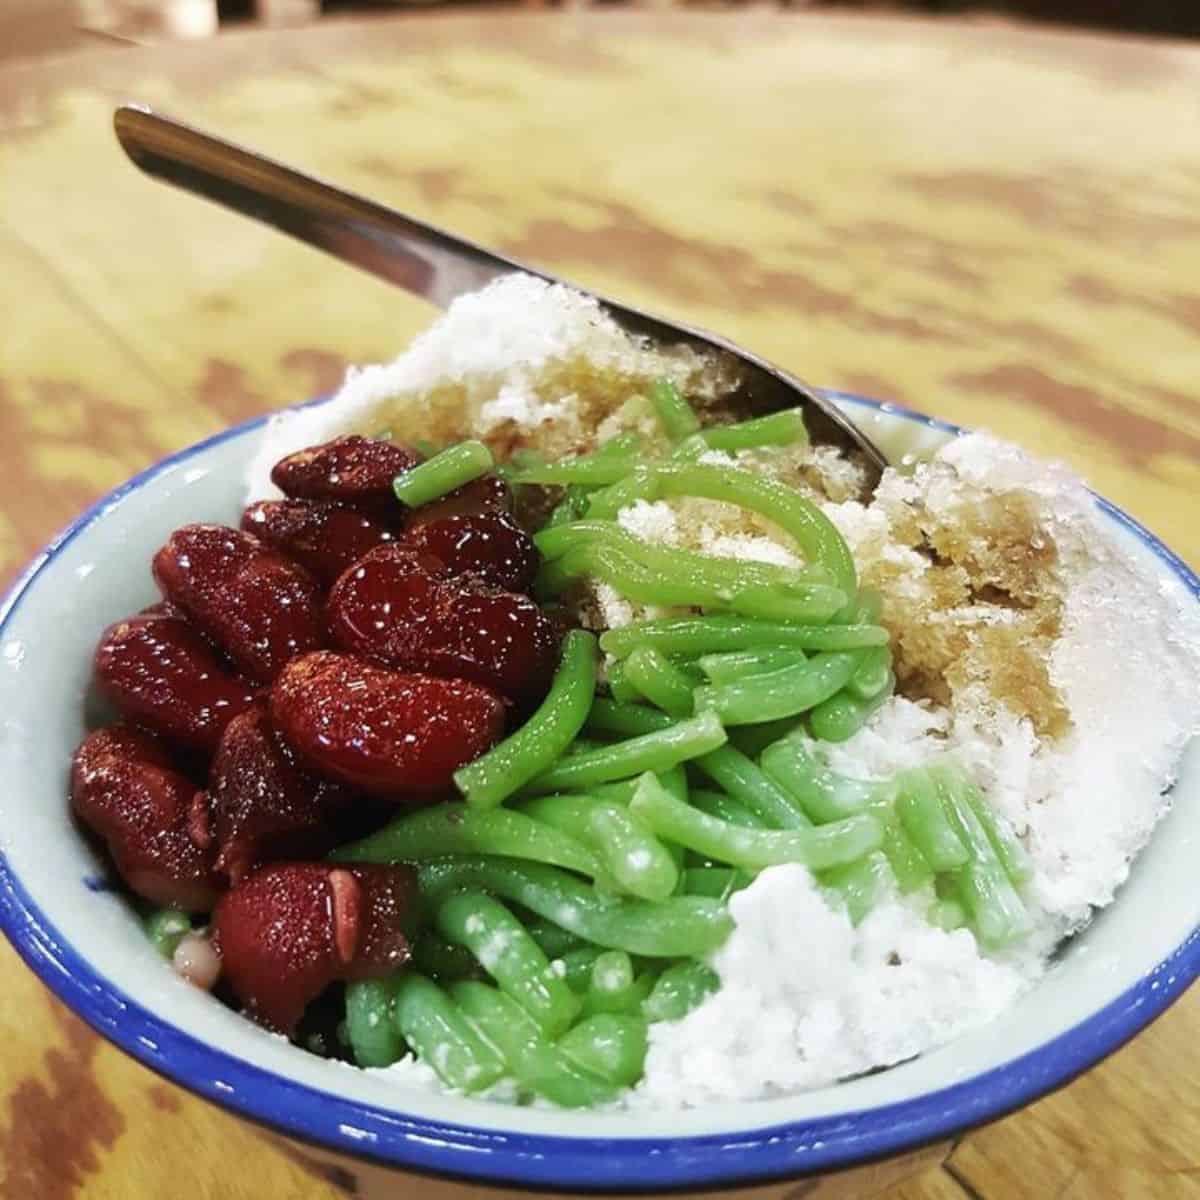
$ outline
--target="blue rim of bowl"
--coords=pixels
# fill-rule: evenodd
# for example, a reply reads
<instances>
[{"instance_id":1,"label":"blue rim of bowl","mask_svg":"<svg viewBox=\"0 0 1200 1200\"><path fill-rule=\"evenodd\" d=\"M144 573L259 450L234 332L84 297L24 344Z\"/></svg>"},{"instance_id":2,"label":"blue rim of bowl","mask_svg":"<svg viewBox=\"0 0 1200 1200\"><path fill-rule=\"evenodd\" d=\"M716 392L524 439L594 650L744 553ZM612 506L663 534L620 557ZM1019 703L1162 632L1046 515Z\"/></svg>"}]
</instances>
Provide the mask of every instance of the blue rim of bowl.
<instances>
[{"instance_id":1,"label":"blue rim of bowl","mask_svg":"<svg viewBox=\"0 0 1200 1200\"><path fill-rule=\"evenodd\" d=\"M143 1008L84 961L47 920L0 853L0 926L26 963L57 996L98 1032L153 1070L221 1106L302 1143L404 1170L500 1185L626 1193L736 1187L840 1169L910 1151L996 1119L1065 1084L1119 1048L1165 1010L1200 974L1200 926L1133 987L1079 1024L1019 1058L944 1089L901 1102L732 1133L671 1138L604 1138L512 1133L426 1119L349 1100L261 1069L203 1042ZM237 425L159 462L106 495L54 539L33 561L0 604L0 635L30 585L67 544L125 496L175 466L216 445L262 427L267 415ZM1136 520L1098 496L1100 509L1148 546L1200 602L1200 578ZM910 420L955 435L962 428L899 406L829 391L830 398Z\"/></svg>"}]
</instances>

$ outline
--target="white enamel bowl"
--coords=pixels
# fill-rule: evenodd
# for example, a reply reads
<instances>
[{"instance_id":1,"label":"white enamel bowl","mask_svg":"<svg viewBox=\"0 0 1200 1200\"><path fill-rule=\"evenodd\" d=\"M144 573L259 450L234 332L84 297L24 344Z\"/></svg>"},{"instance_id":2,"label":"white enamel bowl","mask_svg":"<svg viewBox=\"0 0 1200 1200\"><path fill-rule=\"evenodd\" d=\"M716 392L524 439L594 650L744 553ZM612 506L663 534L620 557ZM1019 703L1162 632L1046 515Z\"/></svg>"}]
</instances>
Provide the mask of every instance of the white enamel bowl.
<instances>
[{"instance_id":1,"label":"white enamel bowl","mask_svg":"<svg viewBox=\"0 0 1200 1200\"><path fill-rule=\"evenodd\" d=\"M156 598L148 568L152 553L177 526L199 520L237 523L244 471L263 433L258 419L183 451L125 484L84 515L41 554L11 592L0 614L0 921L28 965L82 1018L137 1059L197 1093L306 1147L304 1155L381 1194L404 1194L401 1171L571 1192L700 1191L823 1173L911 1151L1017 1108L1071 1079L1120 1046L1166 1008L1200 972L1200 891L1195 868L1200 837L1200 754L1193 746L1167 816L1114 905L1070 945L1048 979L998 1020L946 1046L886 1072L785 1099L637 1116L511 1108L422 1091L313 1057L256 1027L177 979L155 955L121 895L102 889L103 867L70 821L65 798L69 759L84 730L91 652L102 628ZM891 456L929 453L955 430L915 414L838 396ZM1150 573L1180 579L1200 603L1200 581L1149 534L1109 504L1097 503Z\"/></svg>"}]
</instances>

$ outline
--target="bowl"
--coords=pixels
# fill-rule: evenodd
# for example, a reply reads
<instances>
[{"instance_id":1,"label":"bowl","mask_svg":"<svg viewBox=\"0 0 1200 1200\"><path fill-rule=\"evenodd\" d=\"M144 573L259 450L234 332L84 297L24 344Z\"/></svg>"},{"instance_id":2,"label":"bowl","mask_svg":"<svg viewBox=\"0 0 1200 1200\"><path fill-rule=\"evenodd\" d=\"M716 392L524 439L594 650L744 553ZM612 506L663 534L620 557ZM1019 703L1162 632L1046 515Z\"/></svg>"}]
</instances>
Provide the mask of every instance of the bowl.
<instances>
[{"instance_id":1,"label":"bowl","mask_svg":"<svg viewBox=\"0 0 1200 1200\"><path fill-rule=\"evenodd\" d=\"M150 947L131 908L109 885L104 865L70 820L66 801L68 764L87 724L91 651L104 626L156 599L148 565L153 552L177 526L194 520L237 522L246 467L259 443L266 419L259 417L170 457L105 496L39 554L0 607L0 778L0 925L25 961L65 1003L104 1036L162 1075L286 1140L295 1153L362 1195L401 1195L406 1172L577 1194L763 1188L763 1195L865 1195L963 1131L1027 1104L1097 1063L1154 1019L1200 974L1200 895L1194 865L1200 837L1200 749L1192 746L1175 789L1174 803L1117 900L1067 946L1045 981L994 1022L903 1065L842 1084L780 1099L657 1114L514 1108L427 1091L313 1056L247 1021L177 978ZM892 456L926 456L959 430L926 416L836 393L833 398ZM1114 506L1097 498L1103 517L1149 573L1178 581L1200 604L1200 580L1153 536ZM815 1186L793 1181L854 1167L858 1175ZM441 1186L427 1178L419 1194L436 1195ZM899 1156L888 1171L864 1165Z\"/></svg>"}]
</instances>

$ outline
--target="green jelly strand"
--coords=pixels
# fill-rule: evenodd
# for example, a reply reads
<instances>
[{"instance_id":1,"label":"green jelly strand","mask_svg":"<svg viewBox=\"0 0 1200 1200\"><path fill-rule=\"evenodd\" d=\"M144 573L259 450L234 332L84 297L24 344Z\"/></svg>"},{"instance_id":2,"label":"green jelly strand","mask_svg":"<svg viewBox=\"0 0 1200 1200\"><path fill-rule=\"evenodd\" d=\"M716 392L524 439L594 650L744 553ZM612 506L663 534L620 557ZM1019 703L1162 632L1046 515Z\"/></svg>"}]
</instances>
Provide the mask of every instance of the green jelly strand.
<instances>
[{"instance_id":1,"label":"green jelly strand","mask_svg":"<svg viewBox=\"0 0 1200 1200\"><path fill-rule=\"evenodd\" d=\"M581 1067L557 1045L547 1039L539 1028L511 998L485 984L466 982L454 986L450 993L460 1012L491 1046L521 1087L551 1102L567 1108L588 1108L610 1102L616 1095L616 1089L611 1083Z\"/></svg>"},{"instance_id":2,"label":"green jelly strand","mask_svg":"<svg viewBox=\"0 0 1200 1200\"><path fill-rule=\"evenodd\" d=\"M891 665L891 651L886 645L866 649L860 653L858 664L847 686L848 690L860 700L870 700L889 690L894 681Z\"/></svg>"},{"instance_id":3,"label":"green jelly strand","mask_svg":"<svg viewBox=\"0 0 1200 1200\"><path fill-rule=\"evenodd\" d=\"M892 874L888 860L882 852L875 851L854 862L823 872L820 878L821 883L835 891L842 898L851 921L856 927L866 917L879 899L885 892Z\"/></svg>"},{"instance_id":4,"label":"green jelly strand","mask_svg":"<svg viewBox=\"0 0 1200 1200\"><path fill-rule=\"evenodd\" d=\"M673 382L667 379L660 379L652 386L650 400L669 440L678 442L700 431L700 423L694 411Z\"/></svg>"},{"instance_id":5,"label":"green jelly strand","mask_svg":"<svg viewBox=\"0 0 1200 1200\"><path fill-rule=\"evenodd\" d=\"M967 798L961 772L931 768L928 772L933 779L946 813L960 840L968 849L970 861L955 874L960 898L967 910L972 928L983 945L989 949L997 949L1013 943L1026 936L1032 928L1032 921L995 851L983 825Z\"/></svg>"},{"instance_id":6,"label":"green jelly strand","mask_svg":"<svg viewBox=\"0 0 1200 1200\"><path fill-rule=\"evenodd\" d=\"M849 653L822 653L805 662L766 673L747 676L729 683L696 689L696 712L713 711L728 725L754 724L794 716L812 709L835 694L847 683L857 664L856 656Z\"/></svg>"},{"instance_id":7,"label":"green jelly strand","mask_svg":"<svg viewBox=\"0 0 1200 1200\"><path fill-rule=\"evenodd\" d=\"M889 635L883 627L872 624L807 625L718 614L714 615L654 618L606 631L600 638L601 649L619 659L624 658L640 645L650 645L664 654L694 657L732 651L755 650L765 647L787 647L811 651L846 651L887 644Z\"/></svg>"},{"instance_id":8,"label":"green jelly strand","mask_svg":"<svg viewBox=\"0 0 1200 1200\"><path fill-rule=\"evenodd\" d=\"M441 988L423 975L410 971L399 977L394 994L393 1009L395 1026L419 1059L432 1068L447 1087L466 1093L479 1091L498 1081L508 1071L504 1060ZM487 985L458 983L455 988Z\"/></svg>"},{"instance_id":9,"label":"green jelly strand","mask_svg":"<svg viewBox=\"0 0 1200 1200\"><path fill-rule=\"evenodd\" d=\"M775 829L802 829L811 824L807 816L791 796L766 775L752 759L732 746L724 746L695 760L696 766L726 792L758 816L767 827Z\"/></svg>"},{"instance_id":10,"label":"green jelly strand","mask_svg":"<svg viewBox=\"0 0 1200 1200\"><path fill-rule=\"evenodd\" d=\"M751 758L757 759L763 751L780 739L796 731L802 718L796 717L789 717L754 725L736 726L729 730L731 743L740 751Z\"/></svg>"},{"instance_id":11,"label":"green jelly strand","mask_svg":"<svg viewBox=\"0 0 1200 1200\"><path fill-rule=\"evenodd\" d=\"M517 462L502 472L512 484L563 485L572 488L592 489L611 484L622 478L636 465L641 446L641 438L635 433L628 433L611 439L592 453L549 464L541 459ZM578 515L582 515L586 508L586 502L579 507Z\"/></svg>"},{"instance_id":12,"label":"green jelly strand","mask_svg":"<svg viewBox=\"0 0 1200 1200\"><path fill-rule=\"evenodd\" d=\"M718 718L713 713L707 713L630 739L563 759L528 783L528 791L536 793L586 789L593 785L632 777L646 771L660 771L705 754L725 743L727 736Z\"/></svg>"},{"instance_id":13,"label":"green jelly strand","mask_svg":"<svg viewBox=\"0 0 1200 1200\"><path fill-rule=\"evenodd\" d=\"M552 967L547 957L517 919L500 903L487 895L469 892L450 896L439 906L436 916L437 930L449 941L467 948L505 994L511 996L551 1037L566 1029L578 1014L580 1005L568 986Z\"/></svg>"},{"instance_id":14,"label":"green jelly strand","mask_svg":"<svg viewBox=\"0 0 1200 1200\"><path fill-rule=\"evenodd\" d=\"M419 507L445 495L493 470L495 464L488 446L478 441L464 441L442 451L396 478L392 486L397 499L411 508Z\"/></svg>"},{"instance_id":15,"label":"green jelly strand","mask_svg":"<svg viewBox=\"0 0 1200 1200\"><path fill-rule=\"evenodd\" d=\"M622 891L648 901L665 900L675 892L679 881L679 865L671 853L633 812L612 804L601 804L592 809L588 819L589 831L595 844L602 849L610 872Z\"/></svg>"},{"instance_id":16,"label":"green jelly strand","mask_svg":"<svg viewBox=\"0 0 1200 1200\"><path fill-rule=\"evenodd\" d=\"M622 949L636 955L652 958L702 956L722 945L733 924L724 906L703 897L673 896L659 903L601 895L594 887L563 871L545 865L484 856L472 856L446 859L418 867L421 891L434 902L452 892L464 890L483 890L520 904L588 942L611 949Z\"/></svg>"},{"instance_id":17,"label":"green jelly strand","mask_svg":"<svg viewBox=\"0 0 1200 1200\"><path fill-rule=\"evenodd\" d=\"M163 908L154 911L145 918L143 927L147 937L158 953L168 961L173 957L180 942L192 929L191 919L187 913L173 908Z\"/></svg>"},{"instance_id":18,"label":"green jelly strand","mask_svg":"<svg viewBox=\"0 0 1200 1200\"><path fill-rule=\"evenodd\" d=\"M663 900L674 892L678 883L678 863L676 857L640 822L626 811L632 792L621 800L609 799L592 794L556 794L529 798L521 802L521 811L531 818L579 839L591 848L602 866L602 873L598 881L606 889L648 900Z\"/></svg>"},{"instance_id":19,"label":"green jelly strand","mask_svg":"<svg viewBox=\"0 0 1200 1200\"><path fill-rule=\"evenodd\" d=\"M986 832L987 837L1011 882L1018 888L1028 882L1033 874L1032 862L1028 853L1005 818L994 811L986 801L978 787L964 774L960 774L958 786L965 801L970 807Z\"/></svg>"},{"instance_id":20,"label":"green jelly strand","mask_svg":"<svg viewBox=\"0 0 1200 1200\"><path fill-rule=\"evenodd\" d=\"M600 956L609 952L598 946L581 945L561 955L562 975L570 988L579 996L585 995L591 983L593 966Z\"/></svg>"},{"instance_id":21,"label":"green jelly strand","mask_svg":"<svg viewBox=\"0 0 1200 1200\"><path fill-rule=\"evenodd\" d=\"M661 653L649 646L643 646L635 650L623 663L624 677L638 693L673 717L683 718L693 714L693 686L686 674Z\"/></svg>"},{"instance_id":22,"label":"green jelly strand","mask_svg":"<svg viewBox=\"0 0 1200 1200\"><path fill-rule=\"evenodd\" d=\"M934 871L939 873L954 870L965 865L970 857L968 846L943 806L937 783L925 769L915 769L901 774L896 781L896 810L905 831Z\"/></svg>"},{"instance_id":23,"label":"green jelly strand","mask_svg":"<svg viewBox=\"0 0 1200 1200\"><path fill-rule=\"evenodd\" d=\"M494 808L535 777L551 769L567 750L582 728L590 710L595 691L597 667L596 643L592 634L580 630L571 630L564 640L561 660L546 698L523 726L475 761L455 773L455 783L470 805L479 808Z\"/></svg>"},{"instance_id":24,"label":"green jelly strand","mask_svg":"<svg viewBox=\"0 0 1200 1200\"><path fill-rule=\"evenodd\" d=\"M871 815L863 814L823 826L790 830L765 830L735 826L680 802L666 792L652 775L646 775L640 782L630 810L665 839L672 840L712 860L752 870L788 863L799 863L817 870L848 863L880 847L883 829Z\"/></svg>"},{"instance_id":25,"label":"green jelly strand","mask_svg":"<svg viewBox=\"0 0 1200 1200\"><path fill-rule=\"evenodd\" d=\"M967 923L967 914L961 903L953 899L938 899L931 904L926 914L926 918L931 925L948 932L964 927Z\"/></svg>"},{"instance_id":26,"label":"green jelly strand","mask_svg":"<svg viewBox=\"0 0 1200 1200\"><path fill-rule=\"evenodd\" d=\"M880 796L880 784L850 779L828 770L815 754L811 742L803 730L796 730L764 749L760 757L761 768L765 775L797 802L811 819L818 824L844 819L866 810Z\"/></svg>"},{"instance_id":27,"label":"green jelly strand","mask_svg":"<svg viewBox=\"0 0 1200 1200\"><path fill-rule=\"evenodd\" d=\"M803 650L785 647L766 646L761 648L700 656L699 666L711 684L720 685L734 682L745 678L803 664L808 660Z\"/></svg>"},{"instance_id":28,"label":"green jelly strand","mask_svg":"<svg viewBox=\"0 0 1200 1200\"><path fill-rule=\"evenodd\" d=\"M822 569L815 578L811 568L796 569L713 556L646 543L611 521L587 521L544 529L534 539L546 561L539 582L547 592L562 591L574 577L587 575L604 581L626 599L639 603L665 606L728 609L752 617L821 624L845 607L846 593L828 582Z\"/></svg>"},{"instance_id":29,"label":"green jelly strand","mask_svg":"<svg viewBox=\"0 0 1200 1200\"><path fill-rule=\"evenodd\" d=\"M615 1087L630 1087L642 1077L647 1049L647 1021L636 1014L599 1013L583 1020L559 1040L559 1051L579 1068Z\"/></svg>"},{"instance_id":30,"label":"green jelly strand","mask_svg":"<svg viewBox=\"0 0 1200 1200\"><path fill-rule=\"evenodd\" d=\"M889 668L883 689L866 699L855 694L852 687L853 678L845 688L813 707L809 716L809 727L814 737L824 741L835 743L847 741L862 729L870 717L892 694L894 679Z\"/></svg>"},{"instance_id":31,"label":"green jelly strand","mask_svg":"<svg viewBox=\"0 0 1200 1200\"><path fill-rule=\"evenodd\" d=\"M336 850L331 856L334 860L380 863L421 862L456 854L488 853L548 863L595 877L603 871L595 854L585 844L518 811L475 809L462 802L448 802L403 815L369 837Z\"/></svg>"},{"instance_id":32,"label":"green jelly strand","mask_svg":"<svg viewBox=\"0 0 1200 1200\"><path fill-rule=\"evenodd\" d=\"M346 985L346 1030L351 1049L359 1066L366 1068L380 1068L390 1066L402 1057L405 1049L404 1040L396 1026L394 1018L394 1008L398 977L391 979L355 981Z\"/></svg>"},{"instance_id":33,"label":"green jelly strand","mask_svg":"<svg viewBox=\"0 0 1200 1200\"><path fill-rule=\"evenodd\" d=\"M809 441L801 412L797 407L734 424L712 426L701 430L699 436L707 448L731 453L766 447L784 447Z\"/></svg>"},{"instance_id":34,"label":"green jelly strand","mask_svg":"<svg viewBox=\"0 0 1200 1200\"><path fill-rule=\"evenodd\" d=\"M756 813L739 801L723 792L700 789L692 790L689 798L691 805L699 811L731 824L747 828L765 828L769 827Z\"/></svg>"},{"instance_id":35,"label":"green jelly strand","mask_svg":"<svg viewBox=\"0 0 1200 1200\"><path fill-rule=\"evenodd\" d=\"M588 518L614 520L619 512L639 500L653 500L656 494L657 470L652 465L643 463L635 466L625 477L607 487L598 490L590 497L586 514Z\"/></svg>"},{"instance_id":36,"label":"green jelly strand","mask_svg":"<svg viewBox=\"0 0 1200 1200\"><path fill-rule=\"evenodd\" d=\"M715 971L702 962L691 960L669 966L660 976L643 1006L643 1012L649 1021L668 1021L681 1019L696 1008L720 988L720 980Z\"/></svg>"},{"instance_id":37,"label":"green jelly strand","mask_svg":"<svg viewBox=\"0 0 1200 1200\"><path fill-rule=\"evenodd\" d=\"M642 695L639 689L629 679L624 661L617 660L608 662L606 669L608 688L611 697L618 702L629 703L636 702L642 699Z\"/></svg>"},{"instance_id":38,"label":"green jelly strand","mask_svg":"<svg viewBox=\"0 0 1200 1200\"><path fill-rule=\"evenodd\" d=\"M549 959L558 959L584 946L584 942L576 935L545 919L530 912L521 911L518 915L530 936L534 939Z\"/></svg>"},{"instance_id":39,"label":"green jelly strand","mask_svg":"<svg viewBox=\"0 0 1200 1200\"><path fill-rule=\"evenodd\" d=\"M870 807L883 827L884 835L882 850L890 865L901 894L908 895L931 882L935 876L932 867L905 830L896 811L893 797L885 796Z\"/></svg>"},{"instance_id":40,"label":"green jelly strand","mask_svg":"<svg viewBox=\"0 0 1200 1200\"><path fill-rule=\"evenodd\" d=\"M585 1015L603 1012L616 1012L637 1011L650 987L649 981L644 987L639 987L632 959L625 951L605 951L597 957L593 963L583 1001Z\"/></svg>"},{"instance_id":41,"label":"green jelly strand","mask_svg":"<svg viewBox=\"0 0 1200 1200\"><path fill-rule=\"evenodd\" d=\"M412 967L442 984L459 980L478 977L481 972L478 962L465 947L448 942L432 930L426 930L417 937L412 950Z\"/></svg>"},{"instance_id":42,"label":"green jelly strand","mask_svg":"<svg viewBox=\"0 0 1200 1200\"><path fill-rule=\"evenodd\" d=\"M842 535L819 507L795 490L767 477L745 470L701 464L667 465L658 471L657 490L662 497L694 496L734 504L753 511L778 525L796 541L806 561L821 564L829 571L835 584L849 597L856 597L857 579L853 559Z\"/></svg>"},{"instance_id":43,"label":"green jelly strand","mask_svg":"<svg viewBox=\"0 0 1200 1200\"><path fill-rule=\"evenodd\" d=\"M696 866L685 868L682 873L681 882L681 894L707 897L725 902L735 893L752 883L755 877L755 873L737 869L713 866Z\"/></svg>"},{"instance_id":44,"label":"green jelly strand","mask_svg":"<svg viewBox=\"0 0 1200 1200\"><path fill-rule=\"evenodd\" d=\"M586 486L573 484L566 487L564 497L553 510L546 521L545 528L552 528L580 520L586 512L592 489Z\"/></svg>"},{"instance_id":45,"label":"green jelly strand","mask_svg":"<svg viewBox=\"0 0 1200 1200\"><path fill-rule=\"evenodd\" d=\"M585 727L589 732L604 736L630 737L670 728L675 723L675 719L663 712L643 704L619 702L598 696L594 701Z\"/></svg>"}]
</instances>

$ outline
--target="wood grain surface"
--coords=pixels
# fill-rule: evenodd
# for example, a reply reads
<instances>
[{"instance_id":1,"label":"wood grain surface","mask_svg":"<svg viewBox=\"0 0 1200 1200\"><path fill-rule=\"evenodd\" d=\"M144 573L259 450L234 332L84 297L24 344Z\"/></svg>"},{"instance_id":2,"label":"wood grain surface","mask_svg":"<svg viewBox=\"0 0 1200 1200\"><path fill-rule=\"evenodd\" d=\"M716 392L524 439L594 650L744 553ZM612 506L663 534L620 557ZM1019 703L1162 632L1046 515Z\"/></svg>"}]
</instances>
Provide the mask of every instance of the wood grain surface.
<instances>
[{"instance_id":1,"label":"wood grain surface","mask_svg":"<svg viewBox=\"0 0 1200 1200\"><path fill-rule=\"evenodd\" d=\"M230 36L200 45L98 51L0 69L0 569L10 575L53 531L98 494L159 456L236 420L335 386L346 364L391 355L430 318L424 305L269 232L149 183L124 163L108 130L116 101L144 100L631 301L719 330L819 383L858 390L999 432L1070 462L1194 563L1200 562L1200 394L1196 390L1200 292L1200 47L968 24L749 13L429 15ZM126 1060L56 1005L6 946L0 952L0 1186L5 1197L327 1197L335 1194L241 1125ZM1200 992L1194 991L1148 1033L1069 1089L966 1139L943 1169L889 1192L892 1199L1200 1197Z\"/></svg>"}]
</instances>

